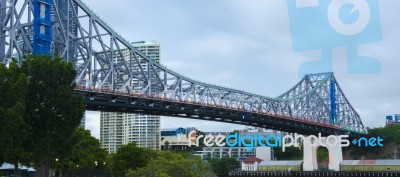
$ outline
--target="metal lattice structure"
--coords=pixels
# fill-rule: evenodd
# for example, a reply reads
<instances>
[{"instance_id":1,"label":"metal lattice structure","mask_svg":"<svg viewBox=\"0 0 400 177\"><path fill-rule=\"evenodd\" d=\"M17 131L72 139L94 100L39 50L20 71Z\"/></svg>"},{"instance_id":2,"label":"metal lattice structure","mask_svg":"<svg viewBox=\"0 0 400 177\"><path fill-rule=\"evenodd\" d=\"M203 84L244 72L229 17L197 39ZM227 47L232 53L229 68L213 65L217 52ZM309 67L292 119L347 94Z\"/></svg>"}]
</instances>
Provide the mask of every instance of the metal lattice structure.
<instances>
[{"instance_id":1,"label":"metal lattice structure","mask_svg":"<svg viewBox=\"0 0 400 177\"><path fill-rule=\"evenodd\" d=\"M243 91L213 85L191 79L169 69L162 65L156 63L137 50L82 2L77 0L0 0L0 16L2 33L0 39L0 58L2 63L7 63L12 57L20 61L26 54L37 53L45 53L46 45L51 44L48 53L61 56L67 61L72 62L78 74L75 81L77 86L75 94L84 97L88 109L99 110L133 112L219 121L269 128L290 132L297 132L306 134L325 133L353 133L357 134L366 132L359 115L351 105L337 83L333 73L326 73L307 75L294 87L276 99ZM51 17L51 24L47 22L49 13Z\"/></svg>"}]
</instances>

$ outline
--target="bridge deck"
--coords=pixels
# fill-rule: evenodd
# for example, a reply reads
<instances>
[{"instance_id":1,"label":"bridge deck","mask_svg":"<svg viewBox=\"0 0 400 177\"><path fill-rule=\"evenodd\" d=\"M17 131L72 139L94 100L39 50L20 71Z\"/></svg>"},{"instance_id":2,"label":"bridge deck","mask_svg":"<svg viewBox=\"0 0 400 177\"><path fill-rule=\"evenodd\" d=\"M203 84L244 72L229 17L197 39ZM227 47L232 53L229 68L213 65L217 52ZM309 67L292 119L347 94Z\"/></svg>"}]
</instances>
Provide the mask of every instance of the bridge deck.
<instances>
[{"instance_id":1,"label":"bridge deck","mask_svg":"<svg viewBox=\"0 0 400 177\"><path fill-rule=\"evenodd\" d=\"M161 97L152 96L148 96L144 94L121 92L115 92L103 90L92 90L84 88L76 88L74 94L83 97L87 110L118 112L125 112L146 114L177 117L223 122L260 127L288 132L310 135L316 135L320 132L322 135L341 134L349 133L334 125L327 124L309 121L302 118L290 117L282 115L275 115L267 112L253 111L241 108L234 108L221 105L211 104L200 102L183 101L176 99L165 99ZM356 136L356 134L349 134L352 136Z\"/></svg>"}]
</instances>

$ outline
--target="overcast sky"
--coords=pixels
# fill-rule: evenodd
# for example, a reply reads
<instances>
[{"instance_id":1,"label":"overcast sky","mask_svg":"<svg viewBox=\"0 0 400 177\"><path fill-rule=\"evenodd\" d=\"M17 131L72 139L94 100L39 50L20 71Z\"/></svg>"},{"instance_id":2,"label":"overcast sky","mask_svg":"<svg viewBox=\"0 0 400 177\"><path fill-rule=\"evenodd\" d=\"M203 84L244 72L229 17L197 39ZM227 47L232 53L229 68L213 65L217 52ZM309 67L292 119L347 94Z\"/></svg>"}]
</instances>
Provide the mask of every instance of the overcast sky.
<instances>
[{"instance_id":1,"label":"overcast sky","mask_svg":"<svg viewBox=\"0 0 400 177\"><path fill-rule=\"evenodd\" d=\"M170 0L166 1L154 0L84 0L84 2L116 30L130 41L155 40L161 44L161 63L182 74L198 80L248 91L274 97L287 90L300 80L299 68L304 62L321 59L321 50L297 51L293 49L287 0L224 0L214 1L192 0ZM345 46L333 48L333 71L347 97L360 115L365 125L374 127L384 125L386 114L400 113L400 52L399 48L400 38L400 1L394 0L379 0L379 15L382 38L378 41L366 44L358 45L358 54L378 58L382 68L379 74L348 74L347 70L346 57L347 48ZM241 128L244 126L179 118L161 117L161 128L192 127L207 131L228 131ZM99 112L86 111L86 128L91 130L93 135L99 139ZM315 2L319 0L297 0L307 2ZM312 29L317 31L321 29Z\"/></svg>"}]
</instances>

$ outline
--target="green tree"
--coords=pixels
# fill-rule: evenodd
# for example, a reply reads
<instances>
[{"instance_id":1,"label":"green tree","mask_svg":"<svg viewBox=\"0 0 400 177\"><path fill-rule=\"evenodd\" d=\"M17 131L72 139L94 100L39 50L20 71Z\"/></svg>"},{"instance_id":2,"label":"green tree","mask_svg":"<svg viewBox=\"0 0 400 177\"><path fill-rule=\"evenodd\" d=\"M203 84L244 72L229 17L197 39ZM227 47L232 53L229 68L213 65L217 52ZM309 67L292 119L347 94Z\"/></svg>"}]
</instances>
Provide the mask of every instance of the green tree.
<instances>
[{"instance_id":1,"label":"green tree","mask_svg":"<svg viewBox=\"0 0 400 177\"><path fill-rule=\"evenodd\" d=\"M218 159L209 159L209 162L211 165L213 172L219 176L228 176L230 171L234 170L235 169L240 168L240 162L234 158L222 157L224 158Z\"/></svg>"},{"instance_id":2,"label":"green tree","mask_svg":"<svg viewBox=\"0 0 400 177\"><path fill-rule=\"evenodd\" d=\"M45 166L45 176L49 177L49 170L55 157L57 157L68 143L69 138L79 124L83 114L84 106L81 98L73 96L74 85L72 84L76 76L76 72L71 63L64 62L62 58L58 57L51 59L47 56L29 56L25 58L22 64L22 72L28 77L28 91L26 97L26 119L31 127L32 134L29 148L32 153L32 160Z\"/></svg>"},{"instance_id":3,"label":"green tree","mask_svg":"<svg viewBox=\"0 0 400 177\"><path fill-rule=\"evenodd\" d=\"M126 177L211 177L216 176L212 172L210 166L202 161L200 158L192 156L186 156L168 151L159 151L156 158L148 163L145 167L139 168L136 170L130 170L126 175Z\"/></svg>"},{"instance_id":4,"label":"green tree","mask_svg":"<svg viewBox=\"0 0 400 177\"><path fill-rule=\"evenodd\" d=\"M169 150L170 149L170 145L169 141L165 141L164 144L164 149Z\"/></svg>"},{"instance_id":5,"label":"green tree","mask_svg":"<svg viewBox=\"0 0 400 177\"><path fill-rule=\"evenodd\" d=\"M302 160L303 158L303 150L299 147L287 147L285 148L285 152L282 152L282 147L275 147L277 148L273 148L274 153L274 157L278 160Z\"/></svg>"},{"instance_id":6,"label":"green tree","mask_svg":"<svg viewBox=\"0 0 400 177\"><path fill-rule=\"evenodd\" d=\"M125 176L125 175L130 169L135 170L138 168L143 167L152 159L155 157L155 153L153 150L137 147L135 143L130 143L126 145L123 145L118 149L116 153L112 155L112 165L111 163L112 172L116 177Z\"/></svg>"},{"instance_id":7,"label":"green tree","mask_svg":"<svg viewBox=\"0 0 400 177\"><path fill-rule=\"evenodd\" d=\"M90 135L90 131L80 128L76 128L74 132L70 138L68 144L64 147L66 148L60 156L55 158L58 160L54 163L55 168L59 170L59 176L63 176L61 174L62 170L69 170L79 168L93 169L94 168L105 168L106 164L106 159L108 154L105 150L101 148L99 140Z\"/></svg>"},{"instance_id":8,"label":"green tree","mask_svg":"<svg viewBox=\"0 0 400 177\"><path fill-rule=\"evenodd\" d=\"M328 168L329 160L329 152L327 148L322 146L317 149L317 160L318 168L324 170L328 169L329 167Z\"/></svg>"},{"instance_id":9,"label":"green tree","mask_svg":"<svg viewBox=\"0 0 400 177\"><path fill-rule=\"evenodd\" d=\"M361 142L361 146L359 148L358 144L354 145L355 144L350 143L350 147L344 148L345 159L355 159L359 160L364 159L398 159L400 156L399 152L400 150L400 135L400 124L396 124L392 125L386 125L385 127L373 128L367 128L369 134L362 136L368 139L374 137L374 138L379 137L383 139L383 147L377 146L373 147L365 146L364 142ZM349 139L350 141L357 140L362 137L359 137L355 139Z\"/></svg>"},{"instance_id":10,"label":"green tree","mask_svg":"<svg viewBox=\"0 0 400 177\"><path fill-rule=\"evenodd\" d=\"M18 164L27 159L27 152L25 146L26 141L29 137L29 125L24 121L25 109L25 96L27 92L27 79L24 73L21 73L20 69L14 61L12 61L7 69L4 65L0 65L0 136L0 165L5 161L14 164L14 176L18 176Z\"/></svg>"}]
</instances>

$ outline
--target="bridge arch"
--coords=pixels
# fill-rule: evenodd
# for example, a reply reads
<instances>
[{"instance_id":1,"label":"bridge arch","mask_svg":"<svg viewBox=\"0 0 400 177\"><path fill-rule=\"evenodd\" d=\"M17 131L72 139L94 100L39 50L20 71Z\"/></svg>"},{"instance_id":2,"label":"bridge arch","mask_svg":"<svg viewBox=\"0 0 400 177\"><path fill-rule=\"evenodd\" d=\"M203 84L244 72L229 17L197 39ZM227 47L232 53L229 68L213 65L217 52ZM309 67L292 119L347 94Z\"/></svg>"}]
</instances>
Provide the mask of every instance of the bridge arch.
<instances>
[{"instance_id":1,"label":"bridge arch","mask_svg":"<svg viewBox=\"0 0 400 177\"><path fill-rule=\"evenodd\" d=\"M318 144L316 145L312 145L309 143L303 143L303 170L306 171L314 171L318 170L318 163L317 152L320 147L325 147L328 151L328 169L331 170L336 171L340 171L340 164L343 160L342 148L340 143L336 143L338 144L332 146L330 145L324 146L328 143L326 139L321 139L320 141L313 139L312 140L312 144ZM340 136L334 136L338 138ZM320 145L322 144L323 146Z\"/></svg>"},{"instance_id":2,"label":"bridge arch","mask_svg":"<svg viewBox=\"0 0 400 177\"><path fill-rule=\"evenodd\" d=\"M317 158L317 162L318 170L324 170L324 171L328 169L329 169L329 151L327 147L322 146L318 146L317 151L316 149L317 156L316 156Z\"/></svg>"}]
</instances>

